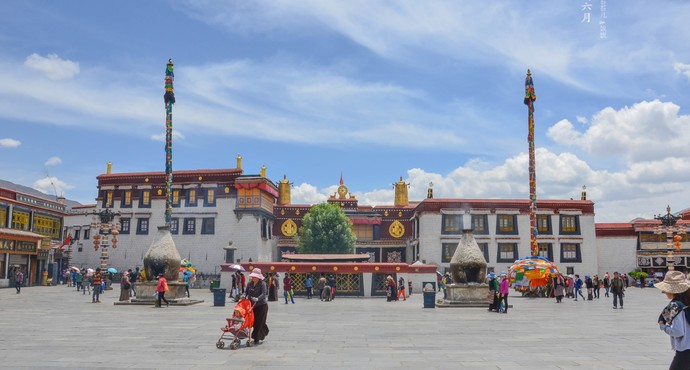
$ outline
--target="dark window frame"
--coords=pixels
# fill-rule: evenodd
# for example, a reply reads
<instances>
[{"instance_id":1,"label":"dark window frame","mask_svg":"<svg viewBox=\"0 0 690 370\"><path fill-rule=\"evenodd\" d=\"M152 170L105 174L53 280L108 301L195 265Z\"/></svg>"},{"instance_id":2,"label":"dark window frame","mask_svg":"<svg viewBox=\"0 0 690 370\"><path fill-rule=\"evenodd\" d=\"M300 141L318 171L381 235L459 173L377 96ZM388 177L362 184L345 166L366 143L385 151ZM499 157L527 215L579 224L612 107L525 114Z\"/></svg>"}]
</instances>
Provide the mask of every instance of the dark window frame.
<instances>
[{"instance_id":1,"label":"dark window frame","mask_svg":"<svg viewBox=\"0 0 690 370\"><path fill-rule=\"evenodd\" d=\"M150 224L150 220L147 218L141 218L137 219L137 229L136 234L139 235L147 235L149 234Z\"/></svg>"},{"instance_id":2,"label":"dark window frame","mask_svg":"<svg viewBox=\"0 0 690 370\"><path fill-rule=\"evenodd\" d=\"M147 189L143 190L141 190L139 200L139 208L151 208L151 202L152 204L151 197L151 190ZM145 195L146 194L148 194L148 203L144 203Z\"/></svg>"},{"instance_id":3,"label":"dark window frame","mask_svg":"<svg viewBox=\"0 0 690 370\"><path fill-rule=\"evenodd\" d=\"M488 215L484 214L472 214L471 217L471 226L475 235L488 235L489 233L488 222ZM476 228L476 219L480 219L482 220L483 228L481 229Z\"/></svg>"},{"instance_id":4,"label":"dark window frame","mask_svg":"<svg viewBox=\"0 0 690 370\"><path fill-rule=\"evenodd\" d=\"M458 244L458 242L450 243L446 242L448 243L442 243L441 246L442 250L441 251L441 262L444 263L449 263L451 260L457 248Z\"/></svg>"},{"instance_id":5,"label":"dark window frame","mask_svg":"<svg viewBox=\"0 0 690 370\"><path fill-rule=\"evenodd\" d=\"M446 235L458 235L462 234L463 226L463 214L442 214L441 234ZM451 223L451 221L457 221L457 230L452 227L456 223Z\"/></svg>"},{"instance_id":6,"label":"dark window frame","mask_svg":"<svg viewBox=\"0 0 690 370\"><path fill-rule=\"evenodd\" d=\"M518 254L518 243L498 243L497 248L497 263L512 263L519 259ZM513 247L513 257L511 258L502 258L501 255L501 247L506 245L512 245Z\"/></svg>"},{"instance_id":7,"label":"dark window frame","mask_svg":"<svg viewBox=\"0 0 690 370\"><path fill-rule=\"evenodd\" d=\"M208 188L205 190L204 199L204 207L215 207L216 205L216 197L217 193L215 188ZM211 192L213 192L213 202L208 202L209 194Z\"/></svg>"},{"instance_id":8,"label":"dark window frame","mask_svg":"<svg viewBox=\"0 0 690 370\"><path fill-rule=\"evenodd\" d=\"M176 208L180 207L180 190L178 189L172 189L171 194L171 203L172 207ZM175 193L177 193L177 200L175 200Z\"/></svg>"},{"instance_id":9,"label":"dark window frame","mask_svg":"<svg viewBox=\"0 0 690 370\"><path fill-rule=\"evenodd\" d=\"M538 243L539 252L539 256L545 257L546 258L553 262L553 244L551 243ZM547 247L547 253L546 251L547 256L542 256L541 253L541 247L544 245L548 246Z\"/></svg>"},{"instance_id":10,"label":"dark window frame","mask_svg":"<svg viewBox=\"0 0 690 370\"><path fill-rule=\"evenodd\" d=\"M573 243L567 242L569 243L561 243L560 248L560 262L563 263L580 263L582 262L581 245L580 243ZM574 245L575 247L575 254L576 254L575 258L565 258L565 246L571 246Z\"/></svg>"},{"instance_id":11,"label":"dark window frame","mask_svg":"<svg viewBox=\"0 0 690 370\"><path fill-rule=\"evenodd\" d=\"M132 208L132 191L130 190L124 190L121 192L120 207L123 208ZM126 194L129 193L129 203L126 203Z\"/></svg>"},{"instance_id":12,"label":"dark window frame","mask_svg":"<svg viewBox=\"0 0 690 370\"><path fill-rule=\"evenodd\" d=\"M518 229L517 216L516 214L496 214L496 235L518 235L519 233ZM512 226L512 230L502 230L501 223L502 218L510 218Z\"/></svg>"},{"instance_id":13,"label":"dark window frame","mask_svg":"<svg viewBox=\"0 0 690 370\"><path fill-rule=\"evenodd\" d=\"M187 189L185 194L186 198L186 206L189 207L197 207L198 205L198 196L197 189L195 188L193 189ZM191 193L194 193L194 197L190 197Z\"/></svg>"},{"instance_id":14,"label":"dark window frame","mask_svg":"<svg viewBox=\"0 0 690 370\"><path fill-rule=\"evenodd\" d=\"M579 235L581 234L580 230L580 219L579 215L560 215L559 220L559 231L561 235ZM565 231L563 225L564 225L564 221L566 218L570 218L570 217L574 218L574 222L575 224L574 226L575 230L573 231Z\"/></svg>"},{"instance_id":15,"label":"dark window frame","mask_svg":"<svg viewBox=\"0 0 690 370\"><path fill-rule=\"evenodd\" d=\"M538 234L543 235L552 235L553 233L551 215L545 214L541 215L537 214L539 215L536 215L536 219ZM546 225L547 223L545 230L540 229L539 227L539 223L540 219L546 219Z\"/></svg>"},{"instance_id":16,"label":"dark window frame","mask_svg":"<svg viewBox=\"0 0 690 370\"><path fill-rule=\"evenodd\" d=\"M169 229L171 234L175 235L179 234L179 218L175 217L172 217L170 223L170 229Z\"/></svg>"},{"instance_id":17,"label":"dark window frame","mask_svg":"<svg viewBox=\"0 0 690 370\"><path fill-rule=\"evenodd\" d=\"M121 234L130 234L131 226L131 218L121 218L120 221L121 228L120 233Z\"/></svg>"},{"instance_id":18,"label":"dark window frame","mask_svg":"<svg viewBox=\"0 0 690 370\"><path fill-rule=\"evenodd\" d=\"M89 240L90 238L90 229L84 229L83 238L85 240Z\"/></svg>"},{"instance_id":19,"label":"dark window frame","mask_svg":"<svg viewBox=\"0 0 690 370\"><path fill-rule=\"evenodd\" d=\"M489 243L487 242L483 242L481 243L477 243L484 256L486 262L489 263Z\"/></svg>"},{"instance_id":20,"label":"dark window frame","mask_svg":"<svg viewBox=\"0 0 690 370\"><path fill-rule=\"evenodd\" d=\"M195 235L196 233L196 218L184 218L183 223L183 227L182 234L187 235Z\"/></svg>"},{"instance_id":21,"label":"dark window frame","mask_svg":"<svg viewBox=\"0 0 690 370\"><path fill-rule=\"evenodd\" d=\"M204 217L206 218L202 218L201 233L203 235L214 235L215 233L215 218L213 217ZM210 228L210 230L207 229Z\"/></svg>"}]
</instances>

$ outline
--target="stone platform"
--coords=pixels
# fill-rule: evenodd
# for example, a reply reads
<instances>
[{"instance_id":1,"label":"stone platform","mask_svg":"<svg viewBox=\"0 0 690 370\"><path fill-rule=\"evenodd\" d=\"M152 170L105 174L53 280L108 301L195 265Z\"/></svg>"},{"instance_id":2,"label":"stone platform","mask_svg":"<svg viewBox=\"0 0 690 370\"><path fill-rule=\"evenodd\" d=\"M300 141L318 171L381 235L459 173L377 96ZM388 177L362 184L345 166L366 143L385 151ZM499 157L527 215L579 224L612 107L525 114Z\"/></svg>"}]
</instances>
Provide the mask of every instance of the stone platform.
<instances>
[{"instance_id":1,"label":"stone platform","mask_svg":"<svg viewBox=\"0 0 690 370\"><path fill-rule=\"evenodd\" d=\"M148 282L138 282L134 284L137 296L127 301L117 301L113 303L116 305L154 305L156 300L153 294L156 292L157 282L153 281ZM168 285L169 290L166 294L165 298L169 301L171 305L180 306L187 306L205 302L203 300L199 300L187 298L185 290L185 283L177 282L169 282Z\"/></svg>"},{"instance_id":2,"label":"stone platform","mask_svg":"<svg viewBox=\"0 0 690 370\"><path fill-rule=\"evenodd\" d=\"M447 307L487 307L489 303L488 296L489 289L488 284L470 283L466 284L462 283L455 283L447 285L447 298L438 300L437 299L436 306L440 308Z\"/></svg>"}]
</instances>

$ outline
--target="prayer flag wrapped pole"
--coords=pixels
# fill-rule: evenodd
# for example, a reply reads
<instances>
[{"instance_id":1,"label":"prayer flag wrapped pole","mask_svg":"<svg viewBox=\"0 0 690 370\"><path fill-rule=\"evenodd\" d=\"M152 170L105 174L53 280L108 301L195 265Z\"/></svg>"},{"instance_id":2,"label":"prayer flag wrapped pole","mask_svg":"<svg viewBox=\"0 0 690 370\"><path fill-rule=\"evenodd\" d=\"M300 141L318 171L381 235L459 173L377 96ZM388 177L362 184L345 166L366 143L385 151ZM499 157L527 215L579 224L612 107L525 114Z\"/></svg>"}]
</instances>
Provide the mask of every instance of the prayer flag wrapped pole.
<instances>
[{"instance_id":1,"label":"prayer flag wrapped pole","mask_svg":"<svg viewBox=\"0 0 690 370\"><path fill-rule=\"evenodd\" d=\"M165 73L165 90L164 99L166 111L166 137L165 141L166 163L166 190L165 225L170 227L172 212L172 183L173 179L172 166L172 107L175 102L174 89L173 84L174 80L173 63L172 59L169 59Z\"/></svg>"},{"instance_id":2,"label":"prayer flag wrapped pole","mask_svg":"<svg viewBox=\"0 0 690 370\"><path fill-rule=\"evenodd\" d=\"M528 108L528 134L529 156L529 195L531 203L530 206L530 250L532 256L537 256L539 253L537 238L538 232L536 216L537 207L536 200L536 177L534 131L534 102L536 98L533 82L530 70L528 69L525 81L525 92L524 103Z\"/></svg>"}]
</instances>

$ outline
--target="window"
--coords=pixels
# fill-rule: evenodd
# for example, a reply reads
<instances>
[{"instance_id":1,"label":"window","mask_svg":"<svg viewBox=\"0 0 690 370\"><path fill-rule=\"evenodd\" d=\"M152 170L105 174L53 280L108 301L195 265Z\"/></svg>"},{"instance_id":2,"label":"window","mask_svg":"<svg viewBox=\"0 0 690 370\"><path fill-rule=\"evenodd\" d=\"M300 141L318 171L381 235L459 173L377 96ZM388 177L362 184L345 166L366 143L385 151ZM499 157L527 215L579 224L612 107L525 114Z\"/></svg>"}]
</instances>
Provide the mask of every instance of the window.
<instances>
[{"instance_id":1,"label":"window","mask_svg":"<svg viewBox=\"0 0 690 370\"><path fill-rule=\"evenodd\" d=\"M129 218L121 218L120 220L121 228L120 233L123 234L129 234L130 232L130 223L131 219Z\"/></svg>"},{"instance_id":2,"label":"window","mask_svg":"<svg viewBox=\"0 0 690 370\"><path fill-rule=\"evenodd\" d=\"M442 262L446 263L450 262L454 254L456 249L457 249L458 243L442 243Z\"/></svg>"},{"instance_id":3,"label":"window","mask_svg":"<svg viewBox=\"0 0 690 370\"><path fill-rule=\"evenodd\" d=\"M84 234L83 236L84 240L89 240L90 238L90 229L86 229L84 230Z\"/></svg>"},{"instance_id":4,"label":"window","mask_svg":"<svg viewBox=\"0 0 690 370\"><path fill-rule=\"evenodd\" d=\"M6 207L0 207L0 228L6 228L7 226L7 220L8 208Z\"/></svg>"},{"instance_id":5,"label":"window","mask_svg":"<svg viewBox=\"0 0 690 370\"><path fill-rule=\"evenodd\" d=\"M149 224L149 219L138 219L137 226L137 234L146 235L148 234Z\"/></svg>"},{"instance_id":6,"label":"window","mask_svg":"<svg viewBox=\"0 0 690 370\"><path fill-rule=\"evenodd\" d=\"M497 229L496 234L504 234L517 235L518 233L516 219L516 215L497 215Z\"/></svg>"},{"instance_id":7,"label":"window","mask_svg":"<svg viewBox=\"0 0 690 370\"><path fill-rule=\"evenodd\" d=\"M81 230L80 229L76 229L75 231L74 229L74 238L72 239L76 240L79 240L80 238L80 234Z\"/></svg>"},{"instance_id":8,"label":"window","mask_svg":"<svg viewBox=\"0 0 690 370\"><path fill-rule=\"evenodd\" d=\"M487 263L489 262L489 248L488 243L478 243L479 248L482 252Z\"/></svg>"},{"instance_id":9,"label":"window","mask_svg":"<svg viewBox=\"0 0 690 370\"><path fill-rule=\"evenodd\" d=\"M561 220L560 227L560 234L580 234L579 229L579 219L577 215L561 215L560 220Z\"/></svg>"},{"instance_id":10,"label":"window","mask_svg":"<svg viewBox=\"0 0 690 370\"><path fill-rule=\"evenodd\" d=\"M139 207L144 208L150 208L151 205L150 200L150 190L142 190L141 193L140 202Z\"/></svg>"},{"instance_id":11,"label":"window","mask_svg":"<svg viewBox=\"0 0 690 370\"><path fill-rule=\"evenodd\" d=\"M263 240L268 239L268 228L267 224L268 224L267 220L265 218L261 218L261 236Z\"/></svg>"},{"instance_id":12,"label":"window","mask_svg":"<svg viewBox=\"0 0 690 370\"><path fill-rule=\"evenodd\" d=\"M48 216L37 214L35 214L33 221L33 231L42 235L57 239L59 238L61 227L61 223L60 219Z\"/></svg>"},{"instance_id":13,"label":"window","mask_svg":"<svg viewBox=\"0 0 690 370\"><path fill-rule=\"evenodd\" d=\"M170 226L170 230L171 234L178 234L179 232L179 218L171 218Z\"/></svg>"},{"instance_id":14,"label":"window","mask_svg":"<svg viewBox=\"0 0 690 370\"><path fill-rule=\"evenodd\" d=\"M472 227L474 234L487 234L489 233L488 226L488 216L486 215L472 215L471 224L472 222Z\"/></svg>"},{"instance_id":15,"label":"window","mask_svg":"<svg viewBox=\"0 0 690 370\"><path fill-rule=\"evenodd\" d=\"M184 225L183 234L195 234L195 218L185 218L184 221Z\"/></svg>"},{"instance_id":16,"label":"window","mask_svg":"<svg viewBox=\"0 0 690 370\"><path fill-rule=\"evenodd\" d=\"M193 206L193 207L197 206L196 191L196 189L188 189L187 192L187 197L186 202L187 200L187 206Z\"/></svg>"},{"instance_id":17,"label":"window","mask_svg":"<svg viewBox=\"0 0 690 370\"><path fill-rule=\"evenodd\" d=\"M580 244L576 243L561 243L561 262L582 262L582 256L580 253Z\"/></svg>"},{"instance_id":18,"label":"window","mask_svg":"<svg viewBox=\"0 0 690 370\"><path fill-rule=\"evenodd\" d=\"M215 218L203 218L202 221L201 234L214 234L215 232Z\"/></svg>"},{"instance_id":19,"label":"window","mask_svg":"<svg viewBox=\"0 0 690 370\"><path fill-rule=\"evenodd\" d=\"M30 217L29 212L20 211L15 209L12 213L12 229L22 230L29 231L29 219Z\"/></svg>"},{"instance_id":20,"label":"window","mask_svg":"<svg viewBox=\"0 0 690 370\"><path fill-rule=\"evenodd\" d=\"M552 247L552 243L538 243L539 255L540 256L548 259L551 261L553 261Z\"/></svg>"},{"instance_id":21,"label":"window","mask_svg":"<svg viewBox=\"0 0 690 370\"><path fill-rule=\"evenodd\" d=\"M358 241L368 241L373 240L373 225L360 224L356 224L352 226L355 233L356 237Z\"/></svg>"},{"instance_id":22,"label":"window","mask_svg":"<svg viewBox=\"0 0 690 370\"><path fill-rule=\"evenodd\" d=\"M498 255L497 262L511 263L518 259L517 243L498 243Z\"/></svg>"},{"instance_id":23,"label":"window","mask_svg":"<svg viewBox=\"0 0 690 370\"><path fill-rule=\"evenodd\" d=\"M536 220L538 232L540 234L544 234L548 235L552 234L551 222L551 218L550 215L541 215L541 214L536 216Z\"/></svg>"},{"instance_id":24,"label":"window","mask_svg":"<svg viewBox=\"0 0 690 370\"><path fill-rule=\"evenodd\" d=\"M561 243L561 262L582 262L581 257L580 248L580 244L576 243Z\"/></svg>"},{"instance_id":25,"label":"window","mask_svg":"<svg viewBox=\"0 0 690 370\"><path fill-rule=\"evenodd\" d=\"M373 227L373 240L380 240L380 225L378 224L374 224Z\"/></svg>"},{"instance_id":26,"label":"window","mask_svg":"<svg viewBox=\"0 0 690 370\"><path fill-rule=\"evenodd\" d=\"M132 194L131 190L125 190L127 191L123 191L122 196L121 203L121 207L127 208L131 208L132 204Z\"/></svg>"},{"instance_id":27,"label":"window","mask_svg":"<svg viewBox=\"0 0 690 370\"><path fill-rule=\"evenodd\" d=\"M461 234L462 230L462 215L448 214L444 214L442 217L442 234Z\"/></svg>"},{"instance_id":28,"label":"window","mask_svg":"<svg viewBox=\"0 0 690 370\"><path fill-rule=\"evenodd\" d=\"M172 193L172 206L175 207L179 207L180 205L180 191L178 190L173 190Z\"/></svg>"},{"instance_id":29,"label":"window","mask_svg":"<svg viewBox=\"0 0 690 370\"><path fill-rule=\"evenodd\" d=\"M103 207L105 208L109 208L113 207L113 191L111 190L107 190L109 191L105 191L103 201Z\"/></svg>"},{"instance_id":30,"label":"window","mask_svg":"<svg viewBox=\"0 0 690 370\"><path fill-rule=\"evenodd\" d=\"M206 189L206 195L204 203L204 206L214 206L216 205L215 196L215 189Z\"/></svg>"}]
</instances>

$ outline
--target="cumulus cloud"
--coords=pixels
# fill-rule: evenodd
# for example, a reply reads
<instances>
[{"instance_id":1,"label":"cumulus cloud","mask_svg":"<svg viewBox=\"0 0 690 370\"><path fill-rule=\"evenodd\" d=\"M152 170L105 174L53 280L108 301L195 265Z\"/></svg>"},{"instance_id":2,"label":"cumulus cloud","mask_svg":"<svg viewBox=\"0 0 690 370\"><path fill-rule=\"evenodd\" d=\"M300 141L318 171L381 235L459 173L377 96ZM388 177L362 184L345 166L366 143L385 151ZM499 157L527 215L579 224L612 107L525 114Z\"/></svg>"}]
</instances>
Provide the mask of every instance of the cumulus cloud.
<instances>
[{"instance_id":1,"label":"cumulus cloud","mask_svg":"<svg viewBox=\"0 0 690 370\"><path fill-rule=\"evenodd\" d=\"M17 140L10 138L2 138L4 139L0 139L0 148L12 148L17 147L21 145L21 142Z\"/></svg>"},{"instance_id":2,"label":"cumulus cloud","mask_svg":"<svg viewBox=\"0 0 690 370\"><path fill-rule=\"evenodd\" d=\"M151 135L151 139L155 141L157 141L164 142L166 138L166 133L159 133L161 134L157 134ZM172 137L174 140L177 139L185 139L185 136L177 130L173 130L172 133Z\"/></svg>"},{"instance_id":3,"label":"cumulus cloud","mask_svg":"<svg viewBox=\"0 0 690 370\"><path fill-rule=\"evenodd\" d=\"M690 115L679 115L680 107L672 102L662 102L658 100L644 101L617 110L610 107L605 108L593 116L590 124L582 131L578 131L568 120L561 120L547 130L547 135L558 144L576 146L591 154L612 157L621 157L631 162L660 160L670 157L690 157L690 148L687 144L690 139Z\"/></svg>"},{"instance_id":4,"label":"cumulus cloud","mask_svg":"<svg viewBox=\"0 0 690 370\"><path fill-rule=\"evenodd\" d=\"M28 68L39 72L48 78L55 81L62 80L68 80L79 74L80 70L79 63L70 60L62 59L57 54L50 54L46 57L34 53L26 58L24 65Z\"/></svg>"},{"instance_id":5,"label":"cumulus cloud","mask_svg":"<svg viewBox=\"0 0 690 370\"><path fill-rule=\"evenodd\" d=\"M62 164L62 162L61 158L56 156L52 156L43 164L46 166L53 166L57 165Z\"/></svg>"},{"instance_id":6,"label":"cumulus cloud","mask_svg":"<svg viewBox=\"0 0 690 370\"><path fill-rule=\"evenodd\" d=\"M688 78L689 82L690 80L690 64L686 64L678 62L677 61L674 65L674 69L677 74L679 74L683 75Z\"/></svg>"},{"instance_id":7,"label":"cumulus cloud","mask_svg":"<svg viewBox=\"0 0 690 370\"><path fill-rule=\"evenodd\" d=\"M41 179L34 182L33 188L44 193L59 196L64 194L66 190L74 189L74 186L64 182L60 180L56 177L46 177Z\"/></svg>"}]
</instances>

